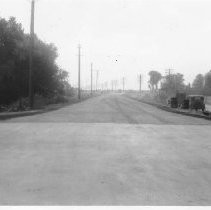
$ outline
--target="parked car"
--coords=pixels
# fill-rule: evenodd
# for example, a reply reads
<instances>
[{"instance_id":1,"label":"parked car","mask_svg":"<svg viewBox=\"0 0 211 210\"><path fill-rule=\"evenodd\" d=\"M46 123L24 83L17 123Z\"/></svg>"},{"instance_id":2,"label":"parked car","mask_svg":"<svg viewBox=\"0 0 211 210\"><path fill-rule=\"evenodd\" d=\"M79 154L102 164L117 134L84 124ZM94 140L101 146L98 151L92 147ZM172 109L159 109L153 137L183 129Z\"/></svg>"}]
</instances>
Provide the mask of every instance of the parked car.
<instances>
[{"instance_id":1,"label":"parked car","mask_svg":"<svg viewBox=\"0 0 211 210\"><path fill-rule=\"evenodd\" d=\"M178 106L178 107L182 107L183 104L185 99L186 99L186 93L183 93L177 92L176 95Z\"/></svg>"},{"instance_id":2,"label":"parked car","mask_svg":"<svg viewBox=\"0 0 211 210\"><path fill-rule=\"evenodd\" d=\"M189 99L185 99L182 103L181 108L184 109L189 109Z\"/></svg>"},{"instance_id":3,"label":"parked car","mask_svg":"<svg viewBox=\"0 0 211 210\"><path fill-rule=\"evenodd\" d=\"M197 110L196 111L201 109L204 113L205 109L205 97L202 95L189 95L187 98L187 99L189 102L189 107L191 110L193 109Z\"/></svg>"},{"instance_id":4,"label":"parked car","mask_svg":"<svg viewBox=\"0 0 211 210\"><path fill-rule=\"evenodd\" d=\"M175 96L170 98L167 100L167 104L172 108L181 108L183 107L183 103L186 98L186 93L181 93L177 92Z\"/></svg>"},{"instance_id":5,"label":"parked car","mask_svg":"<svg viewBox=\"0 0 211 210\"><path fill-rule=\"evenodd\" d=\"M172 97L170 100L170 104L171 108L178 108L178 101L176 97Z\"/></svg>"}]
</instances>

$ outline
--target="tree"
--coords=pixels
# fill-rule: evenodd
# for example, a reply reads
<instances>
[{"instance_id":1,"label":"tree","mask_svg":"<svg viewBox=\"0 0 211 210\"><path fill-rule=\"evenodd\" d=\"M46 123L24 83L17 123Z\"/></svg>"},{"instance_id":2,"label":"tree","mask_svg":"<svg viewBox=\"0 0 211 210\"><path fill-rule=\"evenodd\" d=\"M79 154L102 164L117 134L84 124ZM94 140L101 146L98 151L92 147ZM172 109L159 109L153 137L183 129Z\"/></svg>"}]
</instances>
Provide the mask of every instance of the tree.
<instances>
[{"instance_id":1,"label":"tree","mask_svg":"<svg viewBox=\"0 0 211 210\"><path fill-rule=\"evenodd\" d=\"M185 90L184 77L184 75L179 73L178 73L174 75L173 76L174 80L173 81L175 86L175 90L180 92Z\"/></svg>"},{"instance_id":2,"label":"tree","mask_svg":"<svg viewBox=\"0 0 211 210\"><path fill-rule=\"evenodd\" d=\"M167 94L168 95L175 95L177 91L178 92L183 92L185 91L185 87L183 75L179 73L175 74L166 75L163 79L163 80L161 84L161 89L165 91Z\"/></svg>"},{"instance_id":3,"label":"tree","mask_svg":"<svg viewBox=\"0 0 211 210\"><path fill-rule=\"evenodd\" d=\"M20 74L21 68L21 61L22 57L21 50L21 46L24 40L24 33L22 28L20 24L16 23L15 18L11 18L7 21L4 19L0 19L0 103L9 103L12 101L17 99L20 94L20 88L21 78Z\"/></svg>"},{"instance_id":4,"label":"tree","mask_svg":"<svg viewBox=\"0 0 211 210\"><path fill-rule=\"evenodd\" d=\"M149 72L150 80L148 82L150 87L152 87L149 89L154 90L156 87L156 91L158 88L158 84L162 77L162 75L157 71L151 71Z\"/></svg>"},{"instance_id":5,"label":"tree","mask_svg":"<svg viewBox=\"0 0 211 210\"><path fill-rule=\"evenodd\" d=\"M205 83L204 88L205 94L211 96L211 69L209 72L205 74L205 79L204 77Z\"/></svg>"},{"instance_id":6,"label":"tree","mask_svg":"<svg viewBox=\"0 0 211 210\"><path fill-rule=\"evenodd\" d=\"M15 18L10 18L8 21L0 18L0 104L8 104L15 101L19 98L28 96L29 65L30 36L23 31L21 24L16 22ZM53 44L49 44L45 43L35 36L34 43L34 48L33 55L34 59L33 68L33 75L34 93L41 95L45 97L53 97L56 93L65 94L64 88L67 82L68 74L66 71L60 69L56 63L56 59L58 55L57 49Z\"/></svg>"},{"instance_id":7,"label":"tree","mask_svg":"<svg viewBox=\"0 0 211 210\"><path fill-rule=\"evenodd\" d=\"M194 80L192 84L193 92L196 94L201 94L203 93L204 85L204 76L202 74L198 74Z\"/></svg>"}]
</instances>

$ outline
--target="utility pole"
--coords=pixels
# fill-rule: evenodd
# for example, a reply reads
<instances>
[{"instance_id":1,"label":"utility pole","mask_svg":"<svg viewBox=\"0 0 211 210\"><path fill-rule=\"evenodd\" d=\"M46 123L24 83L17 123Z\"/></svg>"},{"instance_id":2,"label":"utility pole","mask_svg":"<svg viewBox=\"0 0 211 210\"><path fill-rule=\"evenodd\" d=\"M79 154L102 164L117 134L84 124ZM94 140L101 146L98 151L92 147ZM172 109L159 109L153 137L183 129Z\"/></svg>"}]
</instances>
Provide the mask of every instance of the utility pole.
<instances>
[{"instance_id":1,"label":"utility pole","mask_svg":"<svg viewBox=\"0 0 211 210\"><path fill-rule=\"evenodd\" d=\"M142 77L140 73L140 89L139 87L140 91L140 95L141 94L142 86Z\"/></svg>"},{"instance_id":2,"label":"utility pole","mask_svg":"<svg viewBox=\"0 0 211 210\"><path fill-rule=\"evenodd\" d=\"M170 78L172 74L173 70L174 69L170 69L170 68L166 70L166 75L170 76L168 77Z\"/></svg>"},{"instance_id":3,"label":"utility pole","mask_svg":"<svg viewBox=\"0 0 211 210\"><path fill-rule=\"evenodd\" d=\"M34 15L35 1L33 0L31 2L31 18L30 35L30 45L29 62L29 104L31 109L33 109L34 102L34 98L33 81L33 58L34 42Z\"/></svg>"},{"instance_id":4,"label":"utility pole","mask_svg":"<svg viewBox=\"0 0 211 210\"><path fill-rule=\"evenodd\" d=\"M96 70L96 92L98 89L98 80L99 74L99 70Z\"/></svg>"},{"instance_id":5,"label":"utility pole","mask_svg":"<svg viewBox=\"0 0 211 210\"><path fill-rule=\"evenodd\" d=\"M81 77L80 72L81 68L80 70L81 66L81 47L79 43L78 50L78 98L80 101L81 97L81 89L80 84L81 86L80 82L82 82L80 80L80 75Z\"/></svg>"},{"instance_id":6,"label":"utility pole","mask_svg":"<svg viewBox=\"0 0 211 210\"><path fill-rule=\"evenodd\" d=\"M174 87L176 93L177 88L176 79L176 74L173 78L172 76L174 76L172 74L174 69L170 69L170 68L166 70L166 76L167 74L169 78L169 82L171 83L174 82Z\"/></svg>"},{"instance_id":7,"label":"utility pole","mask_svg":"<svg viewBox=\"0 0 211 210\"><path fill-rule=\"evenodd\" d=\"M125 90L125 78L123 76L123 81L122 79L123 85L123 93Z\"/></svg>"},{"instance_id":8,"label":"utility pole","mask_svg":"<svg viewBox=\"0 0 211 210\"><path fill-rule=\"evenodd\" d=\"M91 96L93 93L93 63L91 63Z\"/></svg>"}]
</instances>

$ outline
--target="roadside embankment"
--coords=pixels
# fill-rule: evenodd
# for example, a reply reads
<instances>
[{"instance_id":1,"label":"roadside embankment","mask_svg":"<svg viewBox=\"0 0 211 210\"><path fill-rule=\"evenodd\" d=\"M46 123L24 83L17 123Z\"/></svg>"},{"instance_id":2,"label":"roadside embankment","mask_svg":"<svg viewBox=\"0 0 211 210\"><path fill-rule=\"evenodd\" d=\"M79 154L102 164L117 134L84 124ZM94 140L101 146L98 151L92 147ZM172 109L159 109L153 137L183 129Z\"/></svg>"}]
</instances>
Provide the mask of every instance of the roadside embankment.
<instances>
[{"instance_id":1,"label":"roadside embankment","mask_svg":"<svg viewBox=\"0 0 211 210\"><path fill-rule=\"evenodd\" d=\"M90 98L98 96L98 94L92 94L94 95L87 94L83 94L80 100L75 96L69 98L68 102L53 104L51 104L39 107L32 110L19 111L13 112L8 111L6 112L0 112L0 120L5 120L13 118L28 116L32 116L33 115L45 113L51 111L57 110L66 106L68 106L72 104L79 103Z\"/></svg>"},{"instance_id":2,"label":"roadside embankment","mask_svg":"<svg viewBox=\"0 0 211 210\"><path fill-rule=\"evenodd\" d=\"M210 115L204 115L203 112L192 110L186 110L178 108L172 108L166 105L160 103L154 102L151 100L147 100L141 97L140 95L136 94L125 94L125 96L130 98L150 105L155 106L158 108L166 111L175 113L183 115L195 117L199 118L203 118L209 120L211 120L211 113L208 114Z\"/></svg>"}]
</instances>

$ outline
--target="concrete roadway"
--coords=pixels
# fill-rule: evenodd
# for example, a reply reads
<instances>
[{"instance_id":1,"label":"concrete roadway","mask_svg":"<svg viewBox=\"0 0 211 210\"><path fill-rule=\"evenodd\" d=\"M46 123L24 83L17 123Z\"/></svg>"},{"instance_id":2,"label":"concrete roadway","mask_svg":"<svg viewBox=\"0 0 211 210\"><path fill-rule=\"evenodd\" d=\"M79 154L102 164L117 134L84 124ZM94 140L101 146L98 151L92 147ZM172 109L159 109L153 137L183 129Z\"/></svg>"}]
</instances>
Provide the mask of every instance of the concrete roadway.
<instances>
[{"instance_id":1,"label":"concrete roadway","mask_svg":"<svg viewBox=\"0 0 211 210\"><path fill-rule=\"evenodd\" d=\"M2 122L0 126L0 205L211 205L211 121L166 112L149 105L144 104L128 98L120 94L113 94L98 97L51 112L34 116L18 118Z\"/></svg>"}]
</instances>

